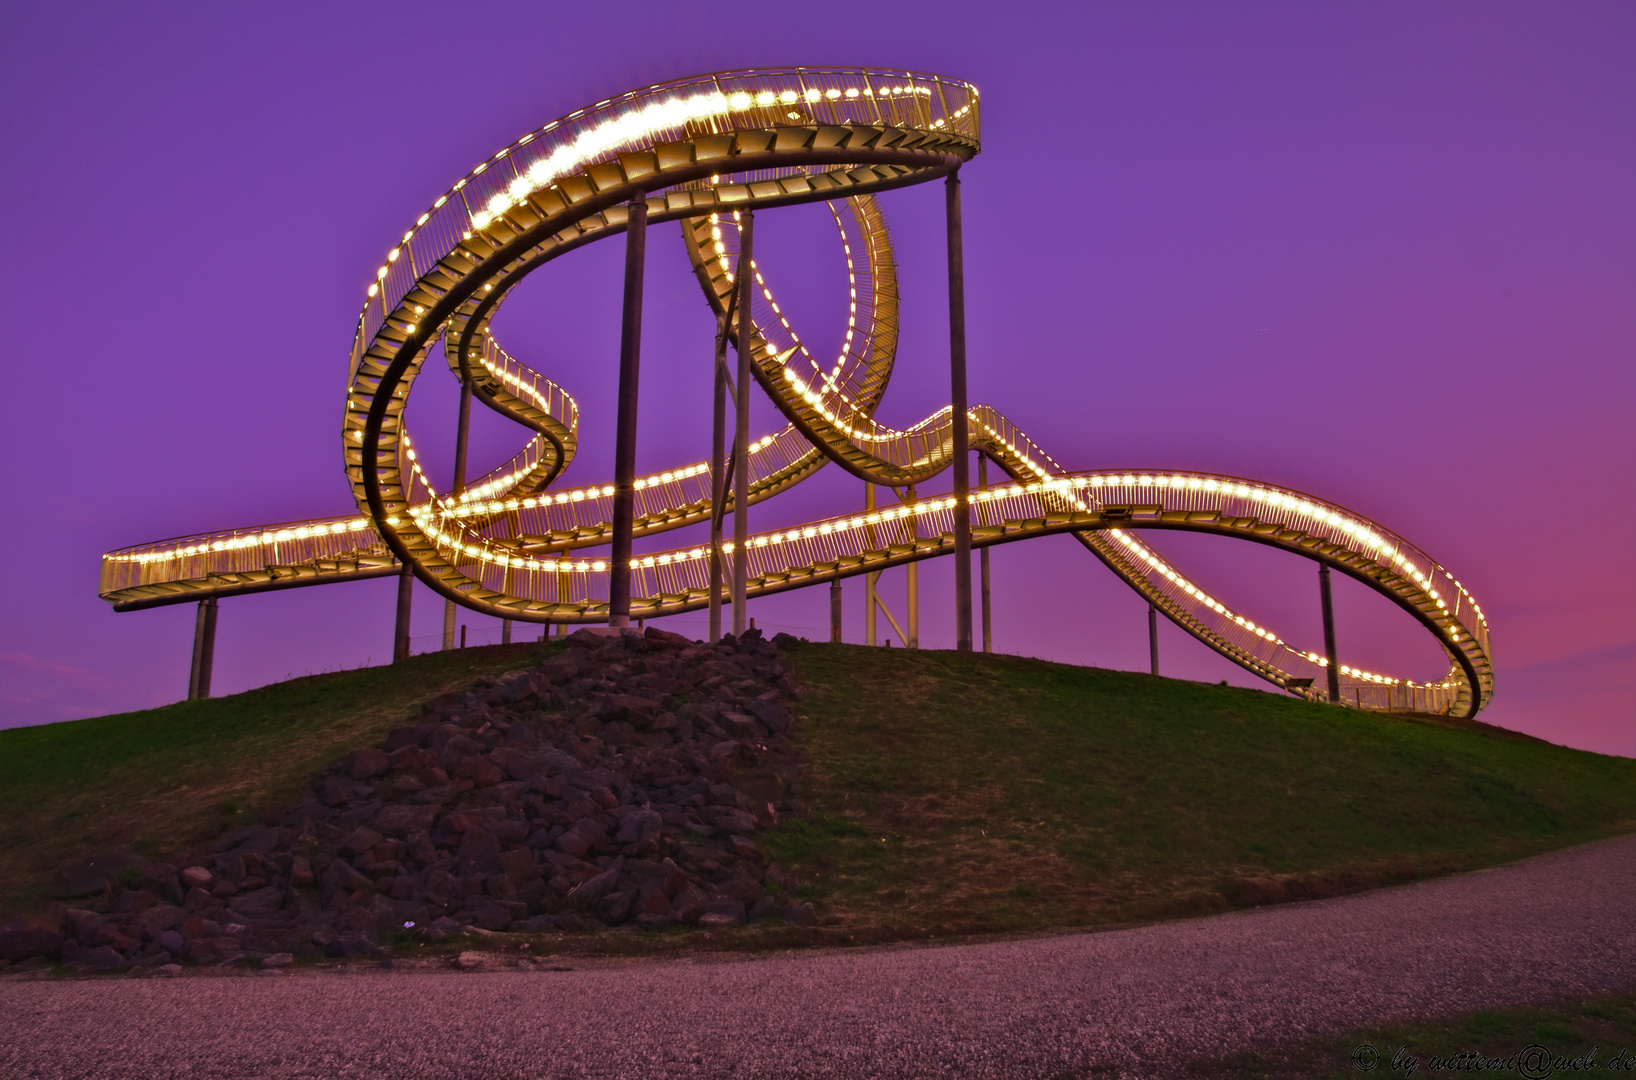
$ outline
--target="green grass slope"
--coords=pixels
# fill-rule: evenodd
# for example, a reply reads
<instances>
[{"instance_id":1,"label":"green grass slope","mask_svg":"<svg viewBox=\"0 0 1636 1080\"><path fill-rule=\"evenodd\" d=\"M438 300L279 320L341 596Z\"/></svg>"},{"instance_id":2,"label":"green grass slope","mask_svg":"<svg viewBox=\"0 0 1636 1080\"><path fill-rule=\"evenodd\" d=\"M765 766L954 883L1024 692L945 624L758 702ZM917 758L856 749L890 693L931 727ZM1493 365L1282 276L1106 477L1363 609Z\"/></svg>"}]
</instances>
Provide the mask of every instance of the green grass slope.
<instances>
[{"instance_id":1,"label":"green grass slope","mask_svg":"<svg viewBox=\"0 0 1636 1080\"><path fill-rule=\"evenodd\" d=\"M807 691L797 743L811 764L796 796L811 806L810 819L789 818L762 840L839 932L854 939L1091 924L1329 893L1484 865L1636 828L1636 761L1571 750L1479 725L1366 715L1258 692L1006 657L809 644L789 657ZM374 742L418 711L418 702L458 685L529 664L542 648L534 643L424 655L404 664L302 678L225 698L41 727L0 731L0 916L41 905L51 872L69 858L105 850L184 851L288 801L346 749Z\"/></svg>"},{"instance_id":2,"label":"green grass slope","mask_svg":"<svg viewBox=\"0 0 1636 1080\"><path fill-rule=\"evenodd\" d=\"M1361 713L1262 692L1008 657L823 645L792 654L801 678L811 689L800 740L811 764L812 821L785 822L766 846L795 870L805 892L850 923L891 929L890 937L951 930L1010 929L1116 921L1319 895L1487 865L1636 828L1636 761L1573 750L1483 725Z\"/></svg>"},{"instance_id":3,"label":"green grass slope","mask_svg":"<svg viewBox=\"0 0 1636 1080\"><path fill-rule=\"evenodd\" d=\"M66 860L108 850L134 850L147 856L189 849L289 799L346 750L375 742L418 710L419 702L485 674L496 674L532 664L542 648L535 643L425 654L401 664L303 677L231 696L70 722L0 731L0 916L38 907L54 870Z\"/></svg>"}]
</instances>

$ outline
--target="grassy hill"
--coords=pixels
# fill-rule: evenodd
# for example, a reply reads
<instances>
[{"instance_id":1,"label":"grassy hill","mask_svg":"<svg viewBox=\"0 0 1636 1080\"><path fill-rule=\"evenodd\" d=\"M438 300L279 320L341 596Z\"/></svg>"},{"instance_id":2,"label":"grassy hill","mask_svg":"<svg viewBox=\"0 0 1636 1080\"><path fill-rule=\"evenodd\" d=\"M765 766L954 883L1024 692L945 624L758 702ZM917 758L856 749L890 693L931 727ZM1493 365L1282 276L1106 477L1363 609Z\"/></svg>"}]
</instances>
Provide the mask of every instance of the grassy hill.
<instances>
[{"instance_id":1,"label":"grassy hill","mask_svg":"<svg viewBox=\"0 0 1636 1080\"><path fill-rule=\"evenodd\" d=\"M766 847L796 869L811 897L855 922L909 933L1082 924L1178 914L1349 890L1496 863L1636 828L1636 761L1573 750L1480 724L1366 714L1256 691L1006 657L816 645L793 655L803 681L812 689L800 742L812 763L814 819L786 824Z\"/></svg>"},{"instance_id":2,"label":"grassy hill","mask_svg":"<svg viewBox=\"0 0 1636 1080\"><path fill-rule=\"evenodd\" d=\"M1336 892L1492 863L1636 828L1636 761L1571 750L1479 725L1361 714L1259 692L998 656L810 645L789 656L808 692L798 743L812 764L798 796L812 807L810 820L786 819L763 843L843 931L859 939L1109 922ZM541 649L533 643L421 656L401 665L302 678L231 697L42 727L0 731L0 914L37 906L52 869L69 857L117 847L149 854L186 850L289 799L344 750L375 741L417 710L419 701L477 677L525 666Z\"/></svg>"}]
</instances>

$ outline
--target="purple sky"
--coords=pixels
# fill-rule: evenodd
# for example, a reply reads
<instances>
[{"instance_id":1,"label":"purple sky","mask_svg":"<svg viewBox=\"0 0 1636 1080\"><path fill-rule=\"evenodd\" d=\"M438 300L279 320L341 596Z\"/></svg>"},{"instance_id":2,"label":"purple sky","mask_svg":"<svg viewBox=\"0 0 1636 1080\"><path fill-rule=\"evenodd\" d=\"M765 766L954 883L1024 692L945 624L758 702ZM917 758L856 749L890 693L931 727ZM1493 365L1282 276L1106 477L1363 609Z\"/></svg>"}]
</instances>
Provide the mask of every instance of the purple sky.
<instances>
[{"instance_id":1,"label":"purple sky","mask_svg":"<svg viewBox=\"0 0 1636 1080\"><path fill-rule=\"evenodd\" d=\"M1636 576L1632 570L1636 378L1636 8L1627 3L1526 5L1466 4L761 5L719 22L694 4L563 9L560 5L6 5L0 16L0 268L11 317L4 337L5 617L0 623L0 726L75 718L175 701L185 690L192 607L115 615L95 594L99 554L117 546L203 530L351 512L338 433L351 330L372 269L428 202L477 162L528 129L627 89L700 71L806 63L918 68L972 80L984 93L984 153L964 170L972 400L995 404L1067 467L1197 468L1256 478L1325 496L1402 533L1453 570L1491 615L1498 685L1485 719L1591 750L1636 754ZM534 274L496 323L507 348L575 393L585 416L574 484L610 476L621 244L598 244ZM1068 537L993 552L997 649L1117 668L1146 667L1145 606ZM229 693L294 674L379 662L390 653L393 583L378 580L223 601L215 689ZM710 320L670 224L650 238L639 467L663 470L707 452ZM904 297L903 348L881 418L908 423L947 401L940 187L882 196L898 245ZM1312 564L1222 539L1162 534L1152 542L1224 600L1301 647L1320 647ZM838 344L844 275L821 207L763 214L757 249L804 338ZM1447 667L1431 637L1383 600L1343 578L1336 590L1342 660L1421 679ZM758 527L787 525L861 504L860 485L833 468L757 512ZM455 396L448 372L429 365L411 403L411 426L447 478ZM1166 674L1264 686L1169 626L1161 633ZM760 625L824 636L828 597L814 590L752 604ZM924 643L951 645L950 565L922 566ZM474 434L475 465L487 469L520 446L520 430L483 415ZM435 645L441 602L418 591L416 651ZM846 589L848 636L862 639L861 585ZM475 642L496 639L495 621L463 614ZM885 587L901 618L902 570Z\"/></svg>"}]
</instances>

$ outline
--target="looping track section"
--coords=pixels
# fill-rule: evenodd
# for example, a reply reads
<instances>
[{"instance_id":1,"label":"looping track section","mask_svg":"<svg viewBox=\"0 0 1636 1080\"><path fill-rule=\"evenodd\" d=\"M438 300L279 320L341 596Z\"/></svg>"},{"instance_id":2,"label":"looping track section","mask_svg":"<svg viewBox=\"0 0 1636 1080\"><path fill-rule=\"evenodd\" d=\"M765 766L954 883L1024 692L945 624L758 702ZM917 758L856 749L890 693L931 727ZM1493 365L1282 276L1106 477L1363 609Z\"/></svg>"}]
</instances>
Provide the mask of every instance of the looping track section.
<instances>
[{"instance_id":1,"label":"looping track section","mask_svg":"<svg viewBox=\"0 0 1636 1080\"><path fill-rule=\"evenodd\" d=\"M608 618L608 565L579 551L610 542L613 486L559 484L576 453L580 415L571 394L503 349L490 324L506 298L533 270L588 243L623 234L632 200L646 201L649 224L678 220L704 298L724 325L750 318L752 373L787 424L753 442L747 464L751 504L781 495L830 462L869 482L905 489L934 479L951 465L956 422L1011 482L971 492L972 545L982 547L1067 532L1177 625L1245 669L1289 691L1317 698L1326 660L1246 618L1184 575L1143 538L1157 529L1204 532L1272 546L1334 568L1389 598L1435 638L1451 661L1446 676L1428 683L1342 667L1343 701L1362 707L1474 715L1491 697L1493 678L1486 620L1472 596L1443 566L1387 528L1318 498L1250 480L1191 471L1081 472L1064 469L994 408L978 405L959 418L946 407L906 430L876 420L898 348L897 266L875 193L947 176L980 151L978 91L965 82L917 72L800 68L725 73L648 87L576 112L529 133L474 168L419 216L375 272L355 334L341 439L359 515L208 534L123 549L104 556L101 593L119 610L396 573L406 563L426 585L470 609L525 622L598 622ZM955 552L953 494L759 534L723 558L747 560L748 596L767 595ZM732 311L741 212L812 202L829 205L845 261L849 294L844 342L837 355L818 357L808 348L758 267L749 312ZM405 425L405 405L425 361L436 353L486 406L530 432L517 456L454 494L434 488ZM708 605L708 549L693 547L643 553L632 561L631 615L652 618ZM713 512L710 462L695 462L637 479L634 535L650 536L708 520Z\"/></svg>"}]
</instances>

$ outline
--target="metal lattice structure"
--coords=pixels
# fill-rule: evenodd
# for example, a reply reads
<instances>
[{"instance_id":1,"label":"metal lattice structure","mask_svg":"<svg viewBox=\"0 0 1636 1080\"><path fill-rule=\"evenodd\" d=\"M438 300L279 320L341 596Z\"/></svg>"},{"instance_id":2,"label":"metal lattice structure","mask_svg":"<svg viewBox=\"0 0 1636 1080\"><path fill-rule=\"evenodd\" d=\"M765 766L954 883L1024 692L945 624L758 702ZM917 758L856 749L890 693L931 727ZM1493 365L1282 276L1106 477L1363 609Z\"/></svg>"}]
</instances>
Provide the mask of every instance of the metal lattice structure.
<instances>
[{"instance_id":1,"label":"metal lattice structure","mask_svg":"<svg viewBox=\"0 0 1636 1080\"><path fill-rule=\"evenodd\" d=\"M512 620L563 623L609 621L611 565L579 551L615 541L616 486L557 484L575 454L580 416L571 395L503 350L489 327L507 293L537 267L586 243L679 220L696 275L726 341L747 342L741 363L789 421L782 429L747 444L745 507L782 494L831 461L869 483L912 490L955 465L955 493L722 542L720 556L751 597L847 578L956 552L965 529L976 548L1069 532L1152 605L1203 643L1269 682L1316 700L1336 667L1341 700L1362 707L1473 715L1490 699L1493 677L1486 620L1470 595L1443 566L1387 528L1318 498L1254 481L1193 471L1066 471L993 407L944 408L910 429L890 429L874 419L897 355L898 272L875 192L952 176L979 152L979 94L967 83L922 73L802 68L720 74L658 85L597 104L531 132L472 170L421 214L378 269L356 329L342 438L358 515L204 534L123 549L103 556L100 593L119 611L398 573L407 565L425 584L467 608ZM1451 659L1447 676L1427 684L1332 664L1334 653L1302 649L1238 614L1165 561L1139 534L1164 528L1218 534L1278 547L1350 576L1394 601L1433 635ZM754 211L804 202L827 202L839 231L851 291L844 347L833 360L814 357L780 308L771 285L740 250L741 234ZM424 362L436 350L479 401L534 433L513 460L451 493L431 485L404 424L405 403ZM628 536L645 537L737 512L718 459L633 478ZM649 618L707 607L713 591L710 544L631 557L628 615ZM1009 483L970 490L962 442L999 466ZM951 226L957 239L958 187L951 181ZM750 297L746 324L734 298Z\"/></svg>"}]
</instances>

